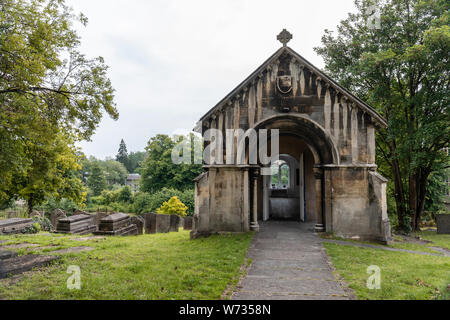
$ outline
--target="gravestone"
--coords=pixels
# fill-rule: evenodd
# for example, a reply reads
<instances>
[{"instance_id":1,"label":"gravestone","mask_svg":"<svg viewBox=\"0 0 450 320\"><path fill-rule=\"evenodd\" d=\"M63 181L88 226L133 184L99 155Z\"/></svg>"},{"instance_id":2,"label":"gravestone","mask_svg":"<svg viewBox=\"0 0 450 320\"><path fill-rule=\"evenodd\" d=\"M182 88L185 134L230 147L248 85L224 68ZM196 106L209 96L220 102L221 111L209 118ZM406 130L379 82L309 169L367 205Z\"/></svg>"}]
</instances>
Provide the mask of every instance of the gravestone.
<instances>
[{"instance_id":1,"label":"gravestone","mask_svg":"<svg viewBox=\"0 0 450 320\"><path fill-rule=\"evenodd\" d=\"M44 217L44 213L42 211L42 213L36 210L32 211L32 212L30 216L31 218L36 216L37 217Z\"/></svg>"},{"instance_id":2,"label":"gravestone","mask_svg":"<svg viewBox=\"0 0 450 320\"><path fill-rule=\"evenodd\" d=\"M437 233L440 234L450 234L450 214L438 214L436 215Z\"/></svg>"},{"instance_id":3,"label":"gravestone","mask_svg":"<svg viewBox=\"0 0 450 320\"><path fill-rule=\"evenodd\" d=\"M177 215L170 215L170 225L169 232L178 232L179 230L179 223L180 217Z\"/></svg>"},{"instance_id":4,"label":"gravestone","mask_svg":"<svg viewBox=\"0 0 450 320\"><path fill-rule=\"evenodd\" d=\"M188 216L184 218L184 227L183 225L184 230L192 230L193 224L193 218L192 216Z\"/></svg>"},{"instance_id":5,"label":"gravestone","mask_svg":"<svg viewBox=\"0 0 450 320\"><path fill-rule=\"evenodd\" d=\"M59 209L55 209L50 215L50 220L52 225L56 228L58 220L67 217L65 212L63 210Z\"/></svg>"},{"instance_id":6,"label":"gravestone","mask_svg":"<svg viewBox=\"0 0 450 320\"><path fill-rule=\"evenodd\" d=\"M80 214L78 215L74 215L70 217L63 218L58 220L56 230L57 233L76 234L88 234L93 232L97 229L94 223L94 217L90 215L84 214Z\"/></svg>"},{"instance_id":7,"label":"gravestone","mask_svg":"<svg viewBox=\"0 0 450 320\"><path fill-rule=\"evenodd\" d=\"M13 219L0 220L0 234L15 234L22 233L23 230L33 225L33 221L32 219L12 218Z\"/></svg>"},{"instance_id":8,"label":"gravestone","mask_svg":"<svg viewBox=\"0 0 450 320\"><path fill-rule=\"evenodd\" d=\"M139 216L134 216L132 217L131 218L131 224L132 224L136 225L137 229L137 233L138 235L142 235L143 233L145 221L143 217Z\"/></svg>"},{"instance_id":9,"label":"gravestone","mask_svg":"<svg viewBox=\"0 0 450 320\"><path fill-rule=\"evenodd\" d=\"M98 230L100 223L102 219L108 216L108 213L106 212L97 212L95 215L95 224L97 228L98 231L99 229Z\"/></svg>"},{"instance_id":10,"label":"gravestone","mask_svg":"<svg viewBox=\"0 0 450 320\"><path fill-rule=\"evenodd\" d=\"M0 249L0 261L13 258L17 256L18 255L17 252L12 251L8 250L4 250Z\"/></svg>"},{"instance_id":11,"label":"gravestone","mask_svg":"<svg viewBox=\"0 0 450 320\"><path fill-rule=\"evenodd\" d=\"M94 232L95 235L102 235L119 236L132 235L136 235L138 231L136 224L131 224L131 220L129 215L122 213L115 213L101 219L100 223L98 227L98 231Z\"/></svg>"},{"instance_id":12,"label":"gravestone","mask_svg":"<svg viewBox=\"0 0 450 320\"><path fill-rule=\"evenodd\" d=\"M170 229L170 215L158 214L156 214L156 233L169 233Z\"/></svg>"},{"instance_id":13,"label":"gravestone","mask_svg":"<svg viewBox=\"0 0 450 320\"><path fill-rule=\"evenodd\" d=\"M55 260L61 258L57 256L29 255L17 256L13 254L7 258L6 254L2 256L6 259L0 258L0 279L6 278L11 275L19 274L24 272L29 271L35 268L45 266Z\"/></svg>"},{"instance_id":14,"label":"gravestone","mask_svg":"<svg viewBox=\"0 0 450 320\"><path fill-rule=\"evenodd\" d=\"M184 224L184 218L183 217L179 217L179 228L183 228Z\"/></svg>"},{"instance_id":15,"label":"gravestone","mask_svg":"<svg viewBox=\"0 0 450 320\"><path fill-rule=\"evenodd\" d=\"M156 232L156 215L158 214L152 213L146 213L145 216L145 233L148 234L155 234Z\"/></svg>"}]
</instances>

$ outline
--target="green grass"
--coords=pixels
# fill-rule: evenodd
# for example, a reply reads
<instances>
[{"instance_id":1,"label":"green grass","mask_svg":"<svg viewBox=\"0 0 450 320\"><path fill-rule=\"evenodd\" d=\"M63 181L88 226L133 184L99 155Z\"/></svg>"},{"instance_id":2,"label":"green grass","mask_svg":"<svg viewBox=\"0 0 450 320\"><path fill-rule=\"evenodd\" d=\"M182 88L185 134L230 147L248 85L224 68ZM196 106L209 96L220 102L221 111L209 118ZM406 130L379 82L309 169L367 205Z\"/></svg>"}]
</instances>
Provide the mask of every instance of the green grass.
<instances>
[{"instance_id":1,"label":"green grass","mask_svg":"<svg viewBox=\"0 0 450 320\"><path fill-rule=\"evenodd\" d=\"M431 241L434 243L428 245L434 246L438 246L450 250L450 235L448 234L437 234L436 232L430 231L422 231L415 234L426 240Z\"/></svg>"},{"instance_id":2,"label":"green grass","mask_svg":"<svg viewBox=\"0 0 450 320\"><path fill-rule=\"evenodd\" d=\"M338 245L331 243L324 243L326 250L338 272L355 292L358 299L395 300L401 300L405 299L409 300L450 299L449 293L446 289L448 284L450 284L450 258L444 257L427 256L407 253L397 252L383 251L376 249L364 248ZM366 282L368 278L367 269L370 265L375 265L381 268L381 290L369 290L366 286Z\"/></svg>"},{"instance_id":3,"label":"green grass","mask_svg":"<svg viewBox=\"0 0 450 320\"><path fill-rule=\"evenodd\" d=\"M112 237L105 240L87 241L71 241L68 236L60 236L56 237L43 235L29 236L0 237L0 240L8 240L7 244L27 242L39 244L43 246L53 245L57 248L65 248L75 246L84 246L95 247L93 251L65 255L51 266L25 274L17 283L11 283L8 279L0 281L0 299L133 299L164 300L177 299L219 299L227 286L235 285L239 278L240 266L245 263L245 256L253 235L252 233L236 235L213 236L205 239L189 240L189 233L185 230L178 233L147 235L132 237ZM68 290L66 285L69 275L65 272L70 264L81 267L81 290ZM37 253L52 254L48 249ZM21 249L19 253L24 254L27 250Z\"/></svg>"},{"instance_id":4,"label":"green grass","mask_svg":"<svg viewBox=\"0 0 450 320\"><path fill-rule=\"evenodd\" d=\"M387 247L396 249L400 249L416 251L430 253L434 253L439 254L441 253L429 247L430 246L441 246L437 243L425 244L415 243L411 243L403 240L401 237L395 236L392 238L396 241L394 243L387 245L383 245L379 243L375 242L367 241L358 241L350 239L338 237L327 233L319 234L320 237L324 239L329 239L350 242L350 243L365 244L376 245L382 247ZM447 240L443 240L444 242L447 241L448 246L450 242L450 238ZM421 238L425 239L424 237Z\"/></svg>"}]
</instances>

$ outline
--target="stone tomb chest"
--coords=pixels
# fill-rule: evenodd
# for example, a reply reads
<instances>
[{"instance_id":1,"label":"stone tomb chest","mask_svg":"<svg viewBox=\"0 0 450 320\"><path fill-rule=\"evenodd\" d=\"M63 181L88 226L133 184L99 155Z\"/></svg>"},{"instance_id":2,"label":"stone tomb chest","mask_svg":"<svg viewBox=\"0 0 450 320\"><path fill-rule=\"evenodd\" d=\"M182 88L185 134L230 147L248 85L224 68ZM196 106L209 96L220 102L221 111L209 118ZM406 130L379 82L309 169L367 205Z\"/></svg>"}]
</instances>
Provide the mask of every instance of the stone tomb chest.
<instances>
[{"instance_id":1,"label":"stone tomb chest","mask_svg":"<svg viewBox=\"0 0 450 320\"><path fill-rule=\"evenodd\" d=\"M110 215L101 219L100 223L98 227L98 231L94 232L94 234L99 235L110 235L114 236L137 235L138 231L136 225L131 223L131 219L129 215L122 213L117 213Z\"/></svg>"},{"instance_id":2,"label":"stone tomb chest","mask_svg":"<svg viewBox=\"0 0 450 320\"><path fill-rule=\"evenodd\" d=\"M91 233L97 229L94 223L94 217L90 215L79 214L81 215L76 215L58 220L56 230L57 233L80 234L87 234Z\"/></svg>"},{"instance_id":3,"label":"stone tomb chest","mask_svg":"<svg viewBox=\"0 0 450 320\"><path fill-rule=\"evenodd\" d=\"M0 234L14 234L21 233L24 229L33 225L33 220L31 219L11 218L13 219L0 220Z\"/></svg>"}]
</instances>

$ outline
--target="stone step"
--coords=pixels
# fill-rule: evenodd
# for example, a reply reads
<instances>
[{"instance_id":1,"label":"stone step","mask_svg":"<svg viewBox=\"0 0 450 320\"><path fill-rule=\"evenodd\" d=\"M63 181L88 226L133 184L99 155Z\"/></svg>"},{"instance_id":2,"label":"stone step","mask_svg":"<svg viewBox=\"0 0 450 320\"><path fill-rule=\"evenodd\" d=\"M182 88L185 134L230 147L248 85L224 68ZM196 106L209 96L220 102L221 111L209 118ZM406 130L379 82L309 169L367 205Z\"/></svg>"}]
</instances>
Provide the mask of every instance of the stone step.
<instances>
[{"instance_id":1,"label":"stone step","mask_svg":"<svg viewBox=\"0 0 450 320\"><path fill-rule=\"evenodd\" d=\"M57 256L53 256L31 255L25 255L23 256L15 257L8 259L2 260L0 264L0 279L8 277L10 275L14 275L29 271L33 269L33 268L42 267L47 265L53 261L54 261L60 258Z\"/></svg>"}]
</instances>

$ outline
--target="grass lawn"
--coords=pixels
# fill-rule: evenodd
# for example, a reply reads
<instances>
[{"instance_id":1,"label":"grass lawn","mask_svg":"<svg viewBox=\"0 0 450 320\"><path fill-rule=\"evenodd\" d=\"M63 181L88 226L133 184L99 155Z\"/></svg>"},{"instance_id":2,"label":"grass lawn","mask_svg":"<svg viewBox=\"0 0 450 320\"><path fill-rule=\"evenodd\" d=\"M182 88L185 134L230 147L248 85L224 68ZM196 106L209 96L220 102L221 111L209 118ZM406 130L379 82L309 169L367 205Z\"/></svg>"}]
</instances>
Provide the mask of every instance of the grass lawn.
<instances>
[{"instance_id":1,"label":"grass lawn","mask_svg":"<svg viewBox=\"0 0 450 320\"><path fill-rule=\"evenodd\" d=\"M239 279L241 265L245 263L245 256L253 235L252 233L237 235L216 236L191 241L187 230L176 233L122 237L112 237L105 240L72 241L69 236L23 235L11 237L0 236L0 240L10 240L6 244L27 242L44 246L55 246L50 250L78 246L95 247L93 251L61 255L61 259L48 267L24 274L23 278L14 283L10 279L0 280L0 299L146 299L150 300L191 299L221 299L222 294L229 285L235 285ZM66 284L70 274L65 273L71 264L81 267L81 290L68 290ZM49 248L35 253L51 254ZM18 254L24 254L26 249L21 249Z\"/></svg>"},{"instance_id":2,"label":"grass lawn","mask_svg":"<svg viewBox=\"0 0 450 320\"><path fill-rule=\"evenodd\" d=\"M330 243L324 243L326 250L338 272L354 291L358 299L384 299L388 300L407 299L420 299L424 300L435 299L450 299L450 292L446 289L450 282L450 257L443 257L429 256L399 252L384 251L376 249L346 246ZM419 235L424 239L434 242L426 245L402 243L393 245L393 247L426 252L431 252L429 246L437 246L449 248L450 242L450 235L438 235L432 232L421 232ZM366 282L369 276L367 269L370 265L375 265L381 268L381 290L369 290L366 286Z\"/></svg>"},{"instance_id":3,"label":"grass lawn","mask_svg":"<svg viewBox=\"0 0 450 320\"><path fill-rule=\"evenodd\" d=\"M438 246L450 250L450 235L448 234L437 234L436 232L428 231L423 231L415 234L425 240L431 241L434 242L428 245L434 246Z\"/></svg>"}]
</instances>

